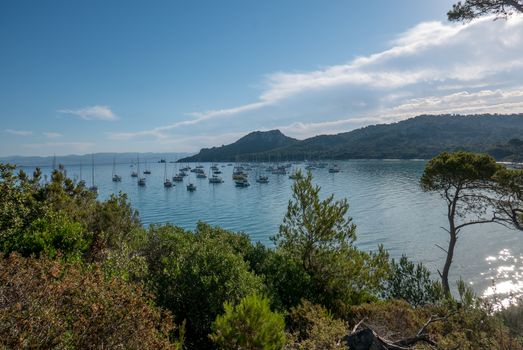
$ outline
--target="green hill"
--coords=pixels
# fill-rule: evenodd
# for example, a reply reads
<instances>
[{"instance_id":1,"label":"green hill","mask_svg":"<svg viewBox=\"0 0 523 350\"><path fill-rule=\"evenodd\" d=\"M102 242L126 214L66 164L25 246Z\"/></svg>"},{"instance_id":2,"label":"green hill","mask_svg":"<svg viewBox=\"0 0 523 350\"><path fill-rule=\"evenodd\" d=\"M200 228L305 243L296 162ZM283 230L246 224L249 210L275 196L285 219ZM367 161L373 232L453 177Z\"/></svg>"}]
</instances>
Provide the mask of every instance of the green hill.
<instances>
[{"instance_id":1,"label":"green hill","mask_svg":"<svg viewBox=\"0 0 523 350\"><path fill-rule=\"evenodd\" d=\"M429 159L443 151L465 150L475 152L489 152L498 159L511 160L520 157L517 142L509 144L510 140L523 138L523 114L515 115L425 115L390 124L374 125L335 135L322 135L299 141L287 138L278 131L252 133L230 145L211 149L203 149L198 155L185 159L189 161L276 160L331 159L411 159L416 158ZM261 141L266 133L277 134L279 139L287 141L281 144ZM259 137L249 137L255 133Z\"/></svg>"},{"instance_id":2,"label":"green hill","mask_svg":"<svg viewBox=\"0 0 523 350\"><path fill-rule=\"evenodd\" d=\"M254 154L266 152L275 149L284 148L294 144L299 141L297 140L286 136L278 130L270 130L272 131L262 132L258 131L250 133L231 144L219 147L207 148L203 149L196 155L180 159L179 162L199 162L222 161L233 161L237 159L245 159L246 156Z\"/></svg>"}]
</instances>

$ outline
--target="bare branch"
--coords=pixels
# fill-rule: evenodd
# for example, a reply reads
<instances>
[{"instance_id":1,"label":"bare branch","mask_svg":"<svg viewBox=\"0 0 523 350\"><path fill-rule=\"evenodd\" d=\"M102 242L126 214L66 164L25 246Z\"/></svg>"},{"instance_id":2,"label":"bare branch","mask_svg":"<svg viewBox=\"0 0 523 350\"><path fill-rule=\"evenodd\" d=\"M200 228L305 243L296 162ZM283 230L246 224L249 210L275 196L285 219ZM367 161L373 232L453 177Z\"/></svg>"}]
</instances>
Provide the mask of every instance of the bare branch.
<instances>
[{"instance_id":1,"label":"bare branch","mask_svg":"<svg viewBox=\"0 0 523 350\"><path fill-rule=\"evenodd\" d=\"M434 245L439 248L444 252L446 253L444 254L448 254L448 251L439 245L437 244Z\"/></svg>"},{"instance_id":2,"label":"bare branch","mask_svg":"<svg viewBox=\"0 0 523 350\"><path fill-rule=\"evenodd\" d=\"M472 221L458 225L456 226L456 230L459 230L464 227L476 224L493 223L495 223L497 219L497 217L495 216L490 219L486 220L482 220Z\"/></svg>"},{"instance_id":3,"label":"bare branch","mask_svg":"<svg viewBox=\"0 0 523 350\"><path fill-rule=\"evenodd\" d=\"M358 322L353 328L351 334L354 334L358 329L364 322L365 318L364 318Z\"/></svg>"}]
</instances>

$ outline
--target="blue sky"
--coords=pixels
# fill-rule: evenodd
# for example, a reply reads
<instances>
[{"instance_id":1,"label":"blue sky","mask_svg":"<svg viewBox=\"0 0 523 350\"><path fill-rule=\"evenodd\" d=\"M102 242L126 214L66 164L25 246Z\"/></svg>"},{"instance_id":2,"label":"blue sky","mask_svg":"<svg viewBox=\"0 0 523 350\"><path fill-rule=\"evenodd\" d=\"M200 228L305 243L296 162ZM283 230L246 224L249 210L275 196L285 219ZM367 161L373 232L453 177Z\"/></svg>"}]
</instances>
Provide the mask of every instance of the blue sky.
<instances>
[{"instance_id":1,"label":"blue sky","mask_svg":"<svg viewBox=\"0 0 523 350\"><path fill-rule=\"evenodd\" d=\"M39 155L124 151L196 151L202 147L231 142L249 131L279 128L288 135L303 138L318 134L347 131L364 125L396 121L424 113L523 112L523 90L520 83L523 76L523 23L520 17L505 21L482 20L465 25L447 23L444 15L454 1L440 0L311 1L307 0L223 1L33 1L8 0L0 2L0 155Z\"/></svg>"}]
</instances>

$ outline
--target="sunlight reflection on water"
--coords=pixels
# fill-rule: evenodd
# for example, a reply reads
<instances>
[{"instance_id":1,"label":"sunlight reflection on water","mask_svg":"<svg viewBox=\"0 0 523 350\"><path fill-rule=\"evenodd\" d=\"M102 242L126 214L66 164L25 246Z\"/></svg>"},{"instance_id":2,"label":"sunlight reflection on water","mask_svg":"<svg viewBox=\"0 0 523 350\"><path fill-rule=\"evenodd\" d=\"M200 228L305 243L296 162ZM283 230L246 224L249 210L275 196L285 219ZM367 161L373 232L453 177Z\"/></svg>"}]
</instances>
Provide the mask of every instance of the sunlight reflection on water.
<instances>
[{"instance_id":1,"label":"sunlight reflection on water","mask_svg":"<svg viewBox=\"0 0 523 350\"><path fill-rule=\"evenodd\" d=\"M519 301L523 296L523 266L521 263L523 256L519 256L512 253L511 249L502 249L497 256L489 256L485 259L489 266L488 270L482 274L486 280L491 284L483 293L483 297L491 299L496 305L506 307Z\"/></svg>"}]
</instances>

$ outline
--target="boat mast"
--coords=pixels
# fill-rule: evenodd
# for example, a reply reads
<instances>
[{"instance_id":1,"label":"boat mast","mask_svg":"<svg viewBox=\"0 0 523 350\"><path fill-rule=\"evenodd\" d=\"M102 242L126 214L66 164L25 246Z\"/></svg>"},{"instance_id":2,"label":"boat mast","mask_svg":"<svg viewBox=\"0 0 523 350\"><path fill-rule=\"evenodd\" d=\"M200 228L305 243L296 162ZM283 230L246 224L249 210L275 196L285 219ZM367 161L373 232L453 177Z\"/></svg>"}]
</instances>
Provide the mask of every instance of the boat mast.
<instances>
[{"instance_id":1,"label":"boat mast","mask_svg":"<svg viewBox=\"0 0 523 350\"><path fill-rule=\"evenodd\" d=\"M95 174L94 165L94 154L92 154L92 185L93 189L95 185L94 178Z\"/></svg>"}]
</instances>

